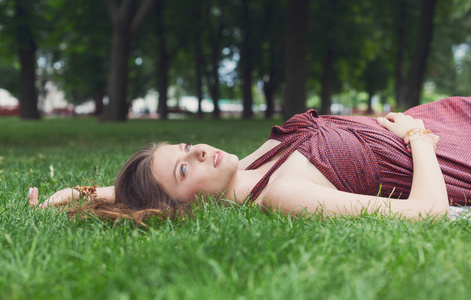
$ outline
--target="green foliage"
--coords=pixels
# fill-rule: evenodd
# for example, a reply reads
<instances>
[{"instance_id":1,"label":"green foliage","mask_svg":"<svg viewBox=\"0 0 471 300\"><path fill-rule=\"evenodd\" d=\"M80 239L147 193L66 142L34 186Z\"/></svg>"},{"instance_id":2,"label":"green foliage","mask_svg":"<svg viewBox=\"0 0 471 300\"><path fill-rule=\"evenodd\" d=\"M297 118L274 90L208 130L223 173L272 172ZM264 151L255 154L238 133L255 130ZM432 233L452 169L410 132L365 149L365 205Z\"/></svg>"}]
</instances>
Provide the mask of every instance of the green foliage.
<instances>
[{"instance_id":1,"label":"green foliage","mask_svg":"<svg viewBox=\"0 0 471 300\"><path fill-rule=\"evenodd\" d=\"M4 89L8 91L13 95L17 95L18 91L19 73L19 71L14 65L10 64L4 64L0 62L0 88Z\"/></svg>"},{"instance_id":2,"label":"green foliage","mask_svg":"<svg viewBox=\"0 0 471 300\"><path fill-rule=\"evenodd\" d=\"M136 52L142 58L144 63L140 70L141 74L136 76L141 76L144 80L134 83L134 88L139 89L138 84L144 93L150 89L156 89L158 84L157 72L160 61L160 43L163 43L168 56L167 60L170 66L169 79L170 86L176 86L186 94L190 94L194 93L194 55L193 43L194 19L195 2L190 2L181 0L171 1L164 1L160 0L160 6L156 5L153 10L152 15L139 32L137 39L140 46ZM164 39L163 41L159 41L158 30L162 30Z\"/></svg>"},{"instance_id":3,"label":"green foliage","mask_svg":"<svg viewBox=\"0 0 471 300\"><path fill-rule=\"evenodd\" d=\"M49 18L56 26L47 39L49 50L58 52L51 63L51 67L54 71L54 79L64 91L69 102L79 104L99 95L105 95L108 66L108 60L111 37L111 25L102 1L93 2L84 0L72 1L55 0L50 2Z\"/></svg>"},{"instance_id":4,"label":"green foliage","mask_svg":"<svg viewBox=\"0 0 471 300\"><path fill-rule=\"evenodd\" d=\"M39 1L33 4L33 1L23 1L22 4L29 10L27 22L20 22L15 16L15 6L16 2L11 0L0 1L0 88L6 89L13 95L17 95L19 87L19 75L20 67L19 63L16 59L18 50L25 41L26 38L32 38L39 42L45 26L42 23L42 18L44 11L44 1ZM29 36L19 30L26 27L30 28Z\"/></svg>"},{"instance_id":5,"label":"green foliage","mask_svg":"<svg viewBox=\"0 0 471 300\"><path fill-rule=\"evenodd\" d=\"M470 237L471 229L469 221L426 220L418 223L374 215L323 220L291 218L277 212L267 213L249 205L238 206L217 204L210 199L195 208L194 216L177 222L151 221L148 229L123 221L113 226L99 220L80 221L68 220L64 213L54 210L31 210L26 203L28 186L39 186L42 201L55 190L78 184L110 185L123 161L141 146L153 140L206 142L242 156L249 154L264 140L273 121L167 121L133 120L125 124L98 124L90 119L51 119L40 122L21 122L15 118L1 118L0 123L0 245L0 296L9 299L233 299L406 299L445 299L469 299L468 276L471 271ZM54 168L54 178L50 176L50 165Z\"/></svg>"},{"instance_id":6,"label":"green foliage","mask_svg":"<svg viewBox=\"0 0 471 300\"><path fill-rule=\"evenodd\" d=\"M471 84L470 86L471 78L471 52L468 46L464 56L461 59L457 68L456 89L456 94L459 95L467 96L471 95Z\"/></svg>"},{"instance_id":7,"label":"green foliage","mask_svg":"<svg viewBox=\"0 0 471 300\"><path fill-rule=\"evenodd\" d=\"M284 51L283 46L288 0L248 0L250 22L245 24L242 15L243 2L239 0L214 0L202 1L202 22L197 21L195 12L198 2L181 0L168 1L160 0L160 12L156 6L137 33L128 63L130 67L129 99L140 97L158 86L157 67L161 59L158 31L162 30L168 55L169 71L169 86L178 88L180 94L195 95L195 30L201 26L201 44L204 60L203 76L208 79L211 69L220 67L220 98L240 99L242 79L240 65L244 25L248 26L250 54L248 58L254 65L252 76L259 90L270 69L274 70L273 89L277 96L282 97ZM52 81L64 91L68 102L79 104L91 98L101 99L106 92L106 82L109 75L109 58L112 29L103 1L29 0L1 0L0 5L0 86L16 95L20 68L16 53L20 43L25 36L21 26L28 25L38 48L38 84L41 91L47 81ZM398 62L398 26L403 23L406 30L404 37L404 74L408 71L417 38L420 15L420 1L320 0L310 2L307 95L320 96L327 44L332 43L335 53L333 88L337 98L353 89L357 93L373 90L392 99ZM437 93L445 95L457 94L469 95L469 63L466 57L456 59L456 47L471 45L471 6L467 0L437 0L434 36L425 80L433 83ZM32 12L26 24L18 24L14 18L15 3L22 3ZM219 55L216 66L211 59L215 40ZM208 80L204 80L204 98L209 96ZM404 16L399 18L399 5L405 6ZM328 7L335 2L336 6L332 17ZM142 60L142 64L136 64L136 58Z\"/></svg>"},{"instance_id":8,"label":"green foliage","mask_svg":"<svg viewBox=\"0 0 471 300\"><path fill-rule=\"evenodd\" d=\"M440 6L439 13L437 17L437 28L434 40L432 45L434 50L431 54L428 71L428 80L434 83L438 92L443 94L467 96L471 94L471 90L469 87L469 63L467 62L469 54L469 49L471 26L470 18L471 14L471 7L468 1L454 0L456 1L439 1Z\"/></svg>"}]
</instances>

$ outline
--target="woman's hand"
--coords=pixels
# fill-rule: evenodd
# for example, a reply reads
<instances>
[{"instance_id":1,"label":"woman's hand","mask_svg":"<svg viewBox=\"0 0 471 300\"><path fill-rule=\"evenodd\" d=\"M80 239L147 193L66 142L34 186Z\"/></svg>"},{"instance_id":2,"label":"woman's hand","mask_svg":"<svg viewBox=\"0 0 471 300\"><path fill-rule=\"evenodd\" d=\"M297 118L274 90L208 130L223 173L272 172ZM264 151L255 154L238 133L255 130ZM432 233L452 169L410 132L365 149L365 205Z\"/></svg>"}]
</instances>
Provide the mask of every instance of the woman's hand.
<instances>
[{"instance_id":1,"label":"woman's hand","mask_svg":"<svg viewBox=\"0 0 471 300\"><path fill-rule=\"evenodd\" d=\"M417 128L425 129L423 121L419 119L415 119L408 115L401 113L388 113L385 117L381 117L377 118L378 125L379 124L395 134L399 137L404 138L409 130Z\"/></svg>"},{"instance_id":2,"label":"woman's hand","mask_svg":"<svg viewBox=\"0 0 471 300\"><path fill-rule=\"evenodd\" d=\"M29 195L28 195L30 207L35 207L46 208L48 207L64 205L72 201L79 199L79 192L70 188L68 188L58 191L52 195L44 203L39 204L38 200L39 192L36 187L30 188Z\"/></svg>"}]
</instances>

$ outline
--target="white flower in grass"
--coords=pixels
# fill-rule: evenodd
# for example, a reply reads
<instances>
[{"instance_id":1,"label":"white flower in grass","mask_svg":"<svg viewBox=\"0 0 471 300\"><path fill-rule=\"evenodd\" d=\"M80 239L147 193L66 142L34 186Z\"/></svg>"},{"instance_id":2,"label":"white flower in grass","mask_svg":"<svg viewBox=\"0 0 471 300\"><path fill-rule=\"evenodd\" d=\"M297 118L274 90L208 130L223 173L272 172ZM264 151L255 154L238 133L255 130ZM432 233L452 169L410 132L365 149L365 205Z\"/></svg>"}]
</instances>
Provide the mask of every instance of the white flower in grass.
<instances>
[{"instance_id":1,"label":"white flower in grass","mask_svg":"<svg viewBox=\"0 0 471 300\"><path fill-rule=\"evenodd\" d=\"M52 180L54 176L54 169L52 165L50 165L50 174Z\"/></svg>"}]
</instances>

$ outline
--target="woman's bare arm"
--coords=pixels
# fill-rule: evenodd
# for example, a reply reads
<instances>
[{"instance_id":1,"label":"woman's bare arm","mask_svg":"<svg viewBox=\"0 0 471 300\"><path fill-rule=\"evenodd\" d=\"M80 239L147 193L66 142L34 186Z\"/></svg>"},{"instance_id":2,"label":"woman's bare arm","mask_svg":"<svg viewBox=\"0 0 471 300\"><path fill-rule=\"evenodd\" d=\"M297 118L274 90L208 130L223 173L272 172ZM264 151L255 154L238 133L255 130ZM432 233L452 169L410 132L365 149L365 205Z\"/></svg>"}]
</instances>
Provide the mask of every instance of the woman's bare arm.
<instances>
[{"instance_id":1,"label":"woman's bare arm","mask_svg":"<svg viewBox=\"0 0 471 300\"><path fill-rule=\"evenodd\" d=\"M449 207L445 183L435 154L433 145L425 138L419 138L411 141L414 172L411 190L408 200L401 200L348 193L316 185L307 179L291 178L283 178L272 185L267 192L266 198L260 200L261 205L281 210L288 213L298 213L303 211L312 212L321 211L325 214L357 215L365 210L370 213L376 211L387 214L391 213L401 215L408 218L415 218L428 215L442 215L448 213ZM379 119L379 123L403 138L408 130L415 127L423 126L422 122L401 114L395 114L384 120Z\"/></svg>"},{"instance_id":2,"label":"woman's bare arm","mask_svg":"<svg viewBox=\"0 0 471 300\"><path fill-rule=\"evenodd\" d=\"M37 188L31 188L29 196L29 202L32 207L38 205L43 208L55 206L59 206L64 205L70 203L79 199L80 195L78 191L72 188L68 188L58 191L49 197L47 200L40 204L38 202L38 194L39 192ZM115 200L114 193L114 186L107 187L101 187L96 189L96 195L95 199L99 200L112 202Z\"/></svg>"},{"instance_id":3,"label":"woman's bare arm","mask_svg":"<svg viewBox=\"0 0 471 300\"><path fill-rule=\"evenodd\" d=\"M107 186L109 187L105 187L97 188L97 194L96 199L99 200L110 202L114 202L115 201L114 186Z\"/></svg>"}]
</instances>

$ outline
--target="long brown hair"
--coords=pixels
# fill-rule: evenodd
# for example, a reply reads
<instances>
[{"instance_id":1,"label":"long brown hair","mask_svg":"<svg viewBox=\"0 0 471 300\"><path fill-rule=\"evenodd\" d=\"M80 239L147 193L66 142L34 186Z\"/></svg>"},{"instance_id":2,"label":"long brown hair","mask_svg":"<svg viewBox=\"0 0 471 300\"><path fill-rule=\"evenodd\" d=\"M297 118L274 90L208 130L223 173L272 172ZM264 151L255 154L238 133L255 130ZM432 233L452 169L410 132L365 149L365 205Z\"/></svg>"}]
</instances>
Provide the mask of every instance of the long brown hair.
<instances>
[{"instance_id":1,"label":"long brown hair","mask_svg":"<svg viewBox=\"0 0 471 300\"><path fill-rule=\"evenodd\" d=\"M114 202L98 200L93 200L87 204L74 207L68 210L69 217L75 215L81 218L88 218L91 214L112 221L122 218L134 220L137 224L144 225L143 220L150 217L156 216L160 218L172 218L185 215L188 210L188 205L178 199L174 199L166 192L165 188L156 181L152 168L155 151L166 143L151 143L137 152L127 161L118 174L114 185L115 198Z\"/></svg>"}]
</instances>

